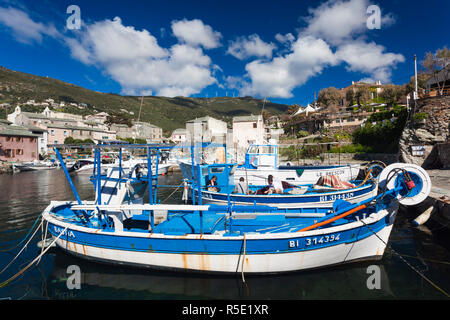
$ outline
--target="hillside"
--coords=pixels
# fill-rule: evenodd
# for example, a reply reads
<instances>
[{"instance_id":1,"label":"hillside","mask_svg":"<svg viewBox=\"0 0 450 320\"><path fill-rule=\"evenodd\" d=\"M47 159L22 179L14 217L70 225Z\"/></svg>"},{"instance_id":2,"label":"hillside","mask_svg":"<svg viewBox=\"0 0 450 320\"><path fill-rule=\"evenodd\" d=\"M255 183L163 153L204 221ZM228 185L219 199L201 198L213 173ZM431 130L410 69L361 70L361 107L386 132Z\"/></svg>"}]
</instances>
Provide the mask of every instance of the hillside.
<instances>
[{"instance_id":1,"label":"hillside","mask_svg":"<svg viewBox=\"0 0 450 320\"><path fill-rule=\"evenodd\" d=\"M15 106L22 104L31 99L41 103L46 99L50 98L58 102L66 101L66 106L54 110L86 115L104 111L110 114L137 120L141 101L141 97L129 96L123 96L116 94L97 92L55 79L28 74L0 67L0 104L8 102L11 106L9 114ZM176 97L172 98L166 97L148 96L143 99L140 119L162 127L166 135L177 128L185 127L186 121L208 115L231 123L232 116L254 114L260 114L263 106L263 100L250 97L227 97L205 98ZM264 108L272 114L279 114L287 111L288 105L273 103L267 100ZM80 109L67 104L72 102L77 104L84 103L87 107ZM38 107L26 106L24 111L41 111ZM0 118L5 118L5 110L1 109Z\"/></svg>"}]
</instances>

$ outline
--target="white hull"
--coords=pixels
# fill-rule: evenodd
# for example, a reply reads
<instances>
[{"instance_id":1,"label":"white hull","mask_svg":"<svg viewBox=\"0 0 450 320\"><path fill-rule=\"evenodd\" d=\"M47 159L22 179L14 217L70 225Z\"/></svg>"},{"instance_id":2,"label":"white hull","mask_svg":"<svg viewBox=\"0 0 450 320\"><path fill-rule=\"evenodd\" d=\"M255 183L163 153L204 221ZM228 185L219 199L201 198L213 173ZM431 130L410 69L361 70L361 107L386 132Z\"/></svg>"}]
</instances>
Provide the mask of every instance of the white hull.
<instances>
[{"instance_id":1,"label":"white hull","mask_svg":"<svg viewBox=\"0 0 450 320\"><path fill-rule=\"evenodd\" d=\"M370 224L389 217L389 223L381 230L361 240L348 243L342 243L325 247L297 252L261 254L247 254L244 261L244 254L209 254L169 253L120 250L77 244L70 241L68 235L55 241L57 246L70 253L85 258L109 263L151 268L201 272L222 273L273 273L300 271L368 259L380 259L383 255L393 224L398 207L396 202L388 209L379 211L363 219L365 224ZM356 221L347 224L330 228L294 233L284 233L261 236L261 234L246 234L246 241L259 240L263 237L269 241L276 239L283 239L288 243L290 239L301 237L322 237L364 226L363 222ZM113 233L116 236L121 237L125 236L168 239L194 239L198 241L207 240L244 241L243 236L232 237L226 240L220 235L213 234L174 236L170 236L162 234L146 234L122 231ZM48 212L44 212L44 217L50 222L62 228L68 227L73 230L89 232L89 228L69 225L49 216ZM95 234L102 234L103 232L96 229Z\"/></svg>"}]
</instances>

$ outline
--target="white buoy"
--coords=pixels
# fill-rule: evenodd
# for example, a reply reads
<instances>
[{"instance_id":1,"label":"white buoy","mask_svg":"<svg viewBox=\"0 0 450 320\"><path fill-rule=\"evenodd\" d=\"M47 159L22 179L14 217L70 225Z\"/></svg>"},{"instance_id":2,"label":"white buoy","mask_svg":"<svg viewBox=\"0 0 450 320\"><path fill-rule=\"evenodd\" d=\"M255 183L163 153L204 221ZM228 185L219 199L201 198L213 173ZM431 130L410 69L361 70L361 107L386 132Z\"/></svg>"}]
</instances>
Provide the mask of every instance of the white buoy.
<instances>
[{"instance_id":1,"label":"white buoy","mask_svg":"<svg viewBox=\"0 0 450 320\"><path fill-rule=\"evenodd\" d=\"M412 224L415 226L419 226L423 224L428 221L435 207L431 206L427 209L415 219L413 220Z\"/></svg>"},{"instance_id":2,"label":"white buoy","mask_svg":"<svg viewBox=\"0 0 450 320\"><path fill-rule=\"evenodd\" d=\"M402 174L404 169L409 174L414 182L415 186L412 190L411 194L404 195L398 194L397 199L399 199L400 204L408 206L412 206L422 202L427 198L431 190L432 185L431 180L427 172L421 167L415 164L403 163L394 163L383 169L379 176L379 188L382 189L386 188L390 190L394 189L396 184L396 176Z\"/></svg>"},{"instance_id":3,"label":"white buoy","mask_svg":"<svg viewBox=\"0 0 450 320\"><path fill-rule=\"evenodd\" d=\"M49 246L56 247L56 244L51 242L54 240L51 238L49 238L38 242L37 245L40 248L47 248Z\"/></svg>"}]
</instances>

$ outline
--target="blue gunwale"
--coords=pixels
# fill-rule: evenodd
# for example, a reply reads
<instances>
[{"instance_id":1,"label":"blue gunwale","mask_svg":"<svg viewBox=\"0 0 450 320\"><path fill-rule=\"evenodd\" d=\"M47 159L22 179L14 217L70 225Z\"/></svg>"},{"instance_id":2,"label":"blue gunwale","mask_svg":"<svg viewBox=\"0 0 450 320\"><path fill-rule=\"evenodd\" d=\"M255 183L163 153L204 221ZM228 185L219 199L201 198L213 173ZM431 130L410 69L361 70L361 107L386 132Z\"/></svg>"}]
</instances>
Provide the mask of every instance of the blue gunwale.
<instances>
[{"instance_id":1,"label":"blue gunwale","mask_svg":"<svg viewBox=\"0 0 450 320\"><path fill-rule=\"evenodd\" d=\"M286 231L270 232L246 232L245 227L239 231L239 220L243 221L244 219L233 219L234 234L203 234L200 238L200 233L180 233L176 234L166 233L151 233L147 230L139 232L133 230L116 233L112 230L103 230L92 227L86 227L72 220L70 216L63 216L53 212L52 215L57 215L64 221L49 220L49 230L55 237L69 223L68 231L62 239L76 244L118 250L147 252L205 254L239 254L242 249L243 234L247 234L247 254L267 254L284 253L313 250L331 246L359 241L381 230L391 223L388 214L376 221L367 224L370 228L358 221L353 215L351 219L342 219L326 227L311 231L299 233ZM339 240L306 247L306 239L325 237L339 234ZM377 206L375 208L367 209L358 215L377 212L390 206ZM293 228L300 229L299 224L284 226L281 220L279 225L271 225L275 228L278 227L282 229ZM299 245L294 248L289 248L289 241L298 241ZM67 206L54 207L59 208L67 215L70 210ZM349 229L342 229L343 226L353 222L358 222ZM303 219L307 224L315 219L296 218L292 221ZM253 235L260 236L260 239L254 239ZM70 224L76 228L70 228ZM257 226L262 229L262 225Z\"/></svg>"}]
</instances>

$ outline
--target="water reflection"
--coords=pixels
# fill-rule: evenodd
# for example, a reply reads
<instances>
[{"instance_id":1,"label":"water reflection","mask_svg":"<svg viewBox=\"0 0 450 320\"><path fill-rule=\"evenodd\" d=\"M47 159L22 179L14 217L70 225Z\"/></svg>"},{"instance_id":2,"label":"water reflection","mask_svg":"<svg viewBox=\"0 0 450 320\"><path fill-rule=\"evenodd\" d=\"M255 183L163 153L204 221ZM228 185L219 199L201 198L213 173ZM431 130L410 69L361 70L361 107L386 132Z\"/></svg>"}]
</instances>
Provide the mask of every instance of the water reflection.
<instances>
[{"instance_id":1,"label":"water reflection","mask_svg":"<svg viewBox=\"0 0 450 320\"><path fill-rule=\"evenodd\" d=\"M241 275L221 276L168 272L119 267L86 261L61 252L55 252L55 258L52 271L48 281L50 286L58 289L49 293L51 298L56 298L73 293L80 299L129 299L129 293L136 299L255 299L259 300L270 299L280 300L303 299L389 299L394 297L389 282L388 276L383 265L379 265L381 279L380 290L370 290L367 286L367 280L369 276L367 269L368 264L355 264L323 270L279 275L245 276L246 284L242 282ZM66 284L68 276L67 269L69 265L76 265L80 267L81 273L81 290L68 290ZM116 295L121 290L126 290L126 295ZM97 292L94 297L91 292Z\"/></svg>"},{"instance_id":2,"label":"water reflection","mask_svg":"<svg viewBox=\"0 0 450 320\"><path fill-rule=\"evenodd\" d=\"M391 251L387 250L382 260L378 262L355 263L339 267L279 275L245 276L247 286L243 284L240 274L235 276L217 276L156 271L106 265L76 258L56 248L43 257L38 267L27 272L17 281L2 289L0 298L25 299L229 299L281 299L285 300L312 299L446 299L444 295L429 284ZM38 172L26 172L14 175L0 175L0 248L8 248L18 243L25 235L45 207L53 200L75 200L61 169ZM404 255L403 259L446 291L450 291L450 264L442 263L450 260L448 241L449 235L432 227L427 232L411 227L410 218L405 212L399 212L389 243L395 251ZM35 238L9 271L1 275L2 282L39 254L36 244L40 239ZM73 176L73 181L82 199L94 200L94 187L87 176ZM68 290L66 285L68 265L79 265L81 272L81 290ZM367 271L367 267L374 264L380 267L381 282L380 289L369 290L366 283L370 275ZM158 199L165 203L181 203L182 187L174 193L172 188L158 190ZM161 185L177 185L181 184L181 174L176 174L158 178ZM21 248L17 248L11 252L0 252L0 267L6 266Z\"/></svg>"}]
</instances>

